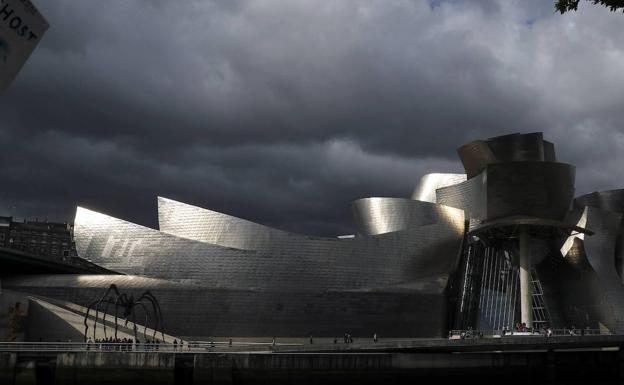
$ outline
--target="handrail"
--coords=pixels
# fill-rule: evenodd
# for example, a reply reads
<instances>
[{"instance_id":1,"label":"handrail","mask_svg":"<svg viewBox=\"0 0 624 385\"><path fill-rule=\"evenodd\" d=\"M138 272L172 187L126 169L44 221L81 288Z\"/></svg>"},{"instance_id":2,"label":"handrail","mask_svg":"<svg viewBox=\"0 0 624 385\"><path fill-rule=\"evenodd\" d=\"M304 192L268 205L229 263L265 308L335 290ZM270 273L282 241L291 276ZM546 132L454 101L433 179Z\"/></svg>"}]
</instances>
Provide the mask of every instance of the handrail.
<instances>
[{"instance_id":1,"label":"handrail","mask_svg":"<svg viewBox=\"0 0 624 385\"><path fill-rule=\"evenodd\" d=\"M247 342L197 341L199 342L191 341L184 344L158 343L138 343L122 342L112 343L86 342L0 342L0 351L23 352L72 352L76 351L83 352L141 352L184 353L209 352L215 349L231 349L250 348L266 346L268 351L272 346L298 346L303 345L295 343Z\"/></svg>"},{"instance_id":2,"label":"handrail","mask_svg":"<svg viewBox=\"0 0 624 385\"><path fill-rule=\"evenodd\" d=\"M567 336L584 336L607 335L614 335L611 332L599 329L562 328L564 329L550 329L550 336L547 331L542 329L528 329L524 331L512 330L475 330L471 329L459 330L450 330L448 336L449 339L466 338L494 338L503 337L526 336L558 337Z\"/></svg>"}]
</instances>

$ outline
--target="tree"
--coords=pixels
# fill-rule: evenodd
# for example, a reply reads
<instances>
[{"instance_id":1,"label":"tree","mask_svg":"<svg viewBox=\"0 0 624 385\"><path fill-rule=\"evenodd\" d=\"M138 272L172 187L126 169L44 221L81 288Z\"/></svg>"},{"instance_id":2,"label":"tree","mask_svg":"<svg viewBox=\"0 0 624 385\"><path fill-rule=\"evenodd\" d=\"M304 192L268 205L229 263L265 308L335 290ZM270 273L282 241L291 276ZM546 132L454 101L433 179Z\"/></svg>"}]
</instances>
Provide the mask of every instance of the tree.
<instances>
[{"instance_id":1,"label":"tree","mask_svg":"<svg viewBox=\"0 0 624 385\"><path fill-rule=\"evenodd\" d=\"M577 11L578 5L581 0L557 0L555 6L555 10L562 14L568 11ZM586 0L593 2L594 5L600 4L601 5L609 8L613 12L617 11L621 9L624 11L624 0Z\"/></svg>"},{"instance_id":2,"label":"tree","mask_svg":"<svg viewBox=\"0 0 624 385\"><path fill-rule=\"evenodd\" d=\"M10 342L16 341L20 333L22 332L25 313L22 311L20 302L16 302L14 306L10 306L8 313L10 333L8 340Z\"/></svg>"}]
</instances>

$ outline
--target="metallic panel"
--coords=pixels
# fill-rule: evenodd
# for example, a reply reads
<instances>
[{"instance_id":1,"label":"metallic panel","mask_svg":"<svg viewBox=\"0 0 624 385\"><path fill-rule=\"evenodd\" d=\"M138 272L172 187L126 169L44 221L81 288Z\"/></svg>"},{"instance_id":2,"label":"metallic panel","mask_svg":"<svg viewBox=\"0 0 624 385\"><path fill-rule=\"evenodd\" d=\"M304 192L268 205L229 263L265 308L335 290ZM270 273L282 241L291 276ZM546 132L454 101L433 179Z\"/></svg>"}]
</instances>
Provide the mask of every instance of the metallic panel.
<instances>
[{"instance_id":1,"label":"metallic panel","mask_svg":"<svg viewBox=\"0 0 624 385\"><path fill-rule=\"evenodd\" d=\"M464 210L465 214L467 218L482 219L486 217L486 174L483 173L464 182L458 184L437 189L436 191L438 204L452 207Z\"/></svg>"},{"instance_id":2,"label":"metallic panel","mask_svg":"<svg viewBox=\"0 0 624 385\"><path fill-rule=\"evenodd\" d=\"M440 188L457 184L464 182L467 178L466 174L436 173L432 173L422 176L412 194L411 199L427 202L437 203L436 190Z\"/></svg>"},{"instance_id":3,"label":"metallic panel","mask_svg":"<svg viewBox=\"0 0 624 385\"><path fill-rule=\"evenodd\" d=\"M586 207L580 215L579 221L586 221L587 227L596 233L592 236L574 237L573 244L567 249L566 262L575 269L571 272L561 269L559 273L561 282L560 301L566 318L577 325L595 322L592 326L603 325L613 332L624 333L624 287L614 268L615 264L614 257L616 240L622 216L621 214L602 210L592 207Z\"/></svg>"},{"instance_id":4,"label":"metallic panel","mask_svg":"<svg viewBox=\"0 0 624 385\"><path fill-rule=\"evenodd\" d=\"M481 140L477 140L464 145L457 149L458 154L466 172L468 180L480 174L485 168L489 164L497 162L497 159L486 141Z\"/></svg>"},{"instance_id":5,"label":"metallic panel","mask_svg":"<svg viewBox=\"0 0 624 385\"><path fill-rule=\"evenodd\" d=\"M475 229L485 222L492 221L508 217L527 217L540 218L558 221L562 221L570 207L574 192L575 167L567 164L544 162L507 162L488 165L482 173L462 183L437 189L437 203L443 205L463 209L467 218L471 218L470 228Z\"/></svg>"},{"instance_id":6,"label":"metallic panel","mask_svg":"<svg viewBox=\"0 0 624 385\"><path fill-rule=\"evenodd\" d=\"M214 336L231 337L315 337L338 337L349 331L355 338L362 337L369 338L375 332L384 337L410 337L441 336L446 323L446 300L444 296L424 292L416 294L408 290L371 291L365 290L299 291L296 286L287 291L259 291L251 288L235 290L199 285L187 285L135 276L95 276L73 275L39 276L14 276L3 280L3 287L37 295L61 299L85 306L100 296L112 282L123 291L137 295L148 288L155 295L162 309L165 333L199 340Z\"/></svg>"},{"instance_id":7,"label":"metallic panel","mask_svg":"<svg viewBox=\"0 0 624 385\"><path fill-rule=\"evenodd\" d=\"M587 206L598 208L618 213L624 213L624 189L619 189L615 190L601 191L587 194L575 198L574 203L574 207L581 209ZM615 260L616 271L624 283L624 218L623 221L620 225L619 233L616 241Z\"/></svg>"},{"instance_id":8,"label":"metallic panel","mask_svg":"<svg viewBox=\"0 0 624 385\"><path fill-rule=\"evenodd\" d=\"M624 189L613 190L594 192L580 196L575 198L574 205L577 208L581 208L588 206L610 211L621 213L624 213Z\"/></svg>"},{"instance_id":9,"label":"metallic panel","mask_svg":"<svg viewBox=\"0 0 624 385\"><path fill-rule=\"evenodd\" d=\"M287 242L266 242L256 251L242 250L171 235L81 208L76 215L75 232L78 254L104 266L110 266L121 272L142 274L150 277L205 282L222 287L252 287L262 290L296 287L300 290L370 288L375 288L414 283L425 277L447 275L457 256L463 234L463 215L459 210L454 222L438 223L398 232L371 237L360 237L352 239L293 237ZM250 244L260 244L254 241L255 234L234 234L248 240ZM443 278L436 290L442 290L446 282ZM210 216L204 222L211 227ZM185 218L179 218L182 224Z\"/></svg>"},{"instance_id":10,"label":"metallic panel","mask_svg":"<svg viewBox=\"0 0 624 385\"><path fill-rule=\"evenodd\" d=\"M519 133L490 138L486 140L480 140L474 141L462 146L457 150L465 169L469 179L481 173L489 164L524 161L545 162L556 162L556 156L554 146L552 143L543 140L543 133L537 133L519 134Z\"/></svg>"},{"instance_id":11,"label":"metallic panel","mask_svg":"<svg viewBox=\"0 0 624 385\"><path fill-rule=\"evenodd\" d=\"M544 161L544 154L543 137L542 133L529 133L527 134L514 134L495 137L487 140L489 146L498 162L536 161Z\"/></svg>"},{"instance_id":12,"label":"metallic panel","mask_svg":"<svg viewBox=\"0 0 624 385\"><path fill-rule=\"evenodd\" d=\"M270 248L276 244L292 244L316 239L322 241L335 240L326 238L306 236L287 232L222 213L187 204L163 197L158 197L158 208L159 228L162 232L186 238L232 248L247 250L257 250Z\"/></svg>"},{"instance_id":13,"label":"metallic panel","mask_svg":"<svg viewBox=\"0 0 624 385\"><path fill-rule=\"evenodd\" d=\"M411 325L405 333L414 335L436 329L435 336L446 327L446 293L449 277L457 263L464 230L464 217L461 211L455 210L456 217L443 222L387 234L350 239L318 238L293 235L258 241L255 233L231 233L227 237L217 236L209 239L228 243L235 237L240 237L239 244L256 247L258 250L243 250L175 236L127 222L79 207L74 225L78 254L99 264L123 272L208 287L210 291L205 295L215 301L205 305L195 298L187 299L194 311L201 309L201 313L210 313L213 305L217 310L214 314L202 315L202 322L207 322L206 333L226 330L226 325L240 325L239 333L250 335L263 331L277 335L316 328L335 333L359 319L360 327L370 327L388 322L387 313L399 317L413 317L416 310L424 312L417 318L410 318ZM213 212L193 210L181 217L177 211L171 229L177 223L182 230L187 220L197 226L215 229L215 222L210 222ZM239 305L231 315L218 313ZM183 306L179 297L170 306ZM200 231L194 234L207 234L212 237L211 232ZM276 313L274 309L290 309Z\"/></svg>"},{"instance_id":14,"label":"metallic panel","mask_svg":"<svg viewBox=\"0 0 624 385\"><path fill-rule=\"evenodd\" d=\"M458 216L463 218L463 213L459 209L427 202L416 201L408 199L396 198L373 197L357 200L352 203L352 210L359 234L366 235L374 235L403 230L415 227L436 223L445 222L452 225Z\"/></svg>"},{"instance_id":15,"label":"metallic panel","mask_svg":"<svg viewBox=\"0 0 624 385\"><path fill-rule=\"evenodd\" d=\"M544 218L556 220L563 220L570 207L574 195L575 167L564 163L534 162L509 162L489 165L486 170L487 189L487 209L485 219L489 220L509 216L519 215Z\"/></svg>"},{"instance_id":16,"label":"metallic panel","mask_svg":"<svg viewBox=\"0 0 624 385\"><path fill-rule=\"evenodd\" d=\"M544 156L544 161L549 162L557 162L556 154L554 144L551 142L543 140Z\"/></svg>"}]
</instances>

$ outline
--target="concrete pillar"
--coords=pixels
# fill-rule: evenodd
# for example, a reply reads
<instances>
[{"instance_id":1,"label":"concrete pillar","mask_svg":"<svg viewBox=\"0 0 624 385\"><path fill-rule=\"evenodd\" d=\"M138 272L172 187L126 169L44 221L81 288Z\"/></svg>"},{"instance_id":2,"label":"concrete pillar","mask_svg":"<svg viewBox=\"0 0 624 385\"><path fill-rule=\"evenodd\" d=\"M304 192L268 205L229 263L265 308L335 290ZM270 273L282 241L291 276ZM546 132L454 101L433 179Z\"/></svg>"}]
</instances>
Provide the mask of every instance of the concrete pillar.
<instances>
[{"instance_id":1,"label":"concrete pillar","mask_svg":"<svg viewBox=\"0 0 624 385\"><path fill-rule=\"evenodd\" d=\"M521 314L521 322L526 324L527 327L532 327L533 318L532 317L532 293L531 270L530 237L528 226L521 226L519 234L519 264L520 292Z\"/></svg>"}]
</instances>

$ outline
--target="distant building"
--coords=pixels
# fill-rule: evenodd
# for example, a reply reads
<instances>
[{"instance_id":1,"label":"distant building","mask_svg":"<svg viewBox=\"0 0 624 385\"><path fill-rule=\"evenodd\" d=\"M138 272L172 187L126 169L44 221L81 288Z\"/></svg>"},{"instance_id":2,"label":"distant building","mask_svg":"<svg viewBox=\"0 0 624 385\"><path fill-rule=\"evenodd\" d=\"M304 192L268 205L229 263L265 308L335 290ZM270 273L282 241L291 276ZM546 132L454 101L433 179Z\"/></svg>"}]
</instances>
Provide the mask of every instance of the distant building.
<instances>
[{"instance_id":1,"label":"distant building","mask_svg":"<svg viewBox=\"0 0 624 385\"><path fill-rule=\"evenodd\" d=\"M42 256L59 261L65 262L69 262L72 257L76 256L75 245L73 241L73 226L68 223L57 223L45 221L31 221L25 220L21 222L14 221L12 217L0 217L0 246L8 248L22 251L26 253L38 256Z\"/></svg>"}]
</instances>

